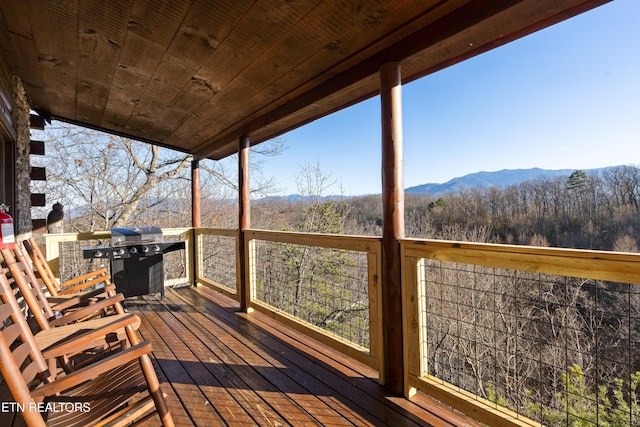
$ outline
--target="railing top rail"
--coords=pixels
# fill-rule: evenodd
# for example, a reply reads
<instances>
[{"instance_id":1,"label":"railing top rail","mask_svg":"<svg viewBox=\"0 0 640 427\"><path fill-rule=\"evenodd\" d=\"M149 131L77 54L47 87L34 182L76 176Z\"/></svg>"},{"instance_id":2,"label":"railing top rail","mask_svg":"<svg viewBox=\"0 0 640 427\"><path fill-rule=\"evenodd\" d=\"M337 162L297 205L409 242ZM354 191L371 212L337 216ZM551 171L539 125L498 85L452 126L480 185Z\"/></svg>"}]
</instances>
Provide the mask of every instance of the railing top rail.
<instances>
[{"instance_id":1,"label":"railing top rail","mask_svg":"<svg viewBox=\"0 0 640 427\"><path fill-rule=\"evenodd\" d=\"M44 235L45 240L50 241L55 241L59 242L72 241L88 240L101 239L107 239L111 238L111 233L108 231L94 231L92 232L63 233L47 234Z\"/></svg>"},{"instance_id":2,"label":"railing top rail","mask_svg":"<svg viewBox=\"0 0 640 427\"><path fill-rule=\"evenodd\" d=\"M640 254L590 250L523 246L452 241L413 239L402 239L401 242L405 255L414 257L510 269L523 271L570 276L626 283L640 284Z\"/></svg>"},{"instance_id":3,"label":"railing top rail","mask_svg":"<svg viewBox=\"0 0 640 427\"><path fill-rule=\"evenodd\" d=\"M69 241L96 240L95 239L111 239L111 232L108 230L99 230L97 231L69 233L64 233L44 234L45 240L62 242ZM175 235L182 234L191 230L189 227L182 227L178 228L162 228L163 234L166 235Z\"/></svg>"},{"instance_id":4,"label":"railing top rail","mask_svg":"<svg viewBox=\"0 0 640 427\"><path fill-rule=\"evenodd\" d=\"M237 237L239 230L236 228L225 228L203 227L195 228L196 234L207 235L216 235L230 237Z\"/></svg>"},{"instance_id":5,"label":"railing top rail","mask_svg":"<svg viewBox=\"0 0 640 427\"><path fill-rule=\"evenodd\" d=\"M381 249L381 238L377 237L316 233L290 232L253 229L245 230L245 236L249 239L263 240L267 241L320 247L367 252L379 252Z\"/></svg>"}]
</instances>

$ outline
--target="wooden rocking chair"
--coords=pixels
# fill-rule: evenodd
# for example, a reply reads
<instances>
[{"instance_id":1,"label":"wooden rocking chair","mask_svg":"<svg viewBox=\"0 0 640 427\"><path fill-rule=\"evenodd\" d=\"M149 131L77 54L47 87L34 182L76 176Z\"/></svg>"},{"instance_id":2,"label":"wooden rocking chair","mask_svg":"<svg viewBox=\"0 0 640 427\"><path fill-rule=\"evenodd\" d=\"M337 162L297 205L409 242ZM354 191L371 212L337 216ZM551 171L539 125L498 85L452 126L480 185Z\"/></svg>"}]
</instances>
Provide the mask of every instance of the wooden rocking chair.
<instances>
[{"instance_id":1,"label":"wooden rocking chair","mask_svg":"<svg viewBox=\"0 0 640 427\"><path fill-rule=\"evenodd\" d=\"M4 248L0 252L8 269L2 269L2 274L9 285L15 284L27 305L39 331L35 332L35 341L49 363L52 375L56 373L56 360L65 372L70 372L80 363L84 363L92 358L87 352L93 353L96 349L103 353L106 349L118 350L127 346L127 340L133 342L139 339L135 331L139 326L139 318L133 317L138 321L130 322L130 316L126 315L120 303L123 299L122 294L86 305L68 308L65 312L54 312L44 295L39 283L21 251L17 247L12 250ZM92 334L92 340L79 343L74 340L80 334ZM111 328L106 340L100 332L106 326ZM108 309L114 313L106 315ZM17 261L14 254L19 256Z\"/></svg>"},{"instance_id":2,"label":"wooden rocking chair","mask_svg":"<svg viewBox=\"0 0 640 427\"><path fill-rule=\"evenodd\" d=\"M124 310L121 303L125 298L120 294L97 300L79 296L75 298L67 298L62 302L58 302L52 305L42 290L41 285L29 263L18 245L12 250L4 248L0 252L4 260L30 309L36 321L41 329L45 330L53 327L108 314L109 309L113 313L123 314Z\"/></svg>"},{"instance_id":3,"label":"wooden rocking chair","mask_svg":"<svg viewBox=\"0 0 640 427\"><path fill-rule=\"evenodd\" d=\"M125 327L132 333L131 347L53 380L44 357L34 338L7 279L3 271L0 275L0 372L4 379L4 383L15 403L14 407L17 422L20 414L28 426L77 426L126 425L152 417L157 411L163 426L174 426L173 421L161 391L158 379L150 359L151 345L140 340L130 326Z\"/></svg>"},{"instance_id":4,"label":"wooden rocking chair","mask_svg":"<svg viewBox=\"0 0 640 427\"><path fill-rule=\"evenodd\" d=\"M49 364L51 380L58 374L58 364L66 372L71 372L77 366L103 355L108 351L117 351L126 347L129 343L126 328L139 329L140 319L132 314L105 317L43 330L33 333L35 343ZM20 291L15 289L13 277L7 276L8 270L0 266L0 289L4 290L0 297L5 304L9 304L8 294L12 294L13 298L17 299L16 292ZM22 316L26 319L26 314Z\"/></svg>"}]
</instances>

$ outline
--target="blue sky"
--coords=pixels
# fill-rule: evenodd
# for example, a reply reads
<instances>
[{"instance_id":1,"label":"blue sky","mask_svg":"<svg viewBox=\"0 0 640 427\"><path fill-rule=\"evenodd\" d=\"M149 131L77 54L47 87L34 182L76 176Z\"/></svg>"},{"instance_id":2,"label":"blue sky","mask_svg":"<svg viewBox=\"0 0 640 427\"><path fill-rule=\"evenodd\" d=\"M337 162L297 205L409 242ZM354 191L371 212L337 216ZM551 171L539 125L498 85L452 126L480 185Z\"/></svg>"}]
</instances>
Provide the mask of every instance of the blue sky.
<instances>
[{"instance_id":1,"label":"blue sky","mask_svg":"<svg viewBox=\"0 0 640 427\"><path fill-rule=\"evenodd\" d=\"M585 169L623 164L640 166L640 0L615 0L609 3L571 19L404 86L402 92L406 187L427 183L440 183L472 172L537 167L549 169ZM376 97L283 135L287 149L279 157L266 159L262 166L264 174L276 176L282 194L296 193L295 176L305 164L318 165L324 174L340 182L326 192L333 194L341 192L347 195L373 194L381 192L379 98Z\"/></svg>"}]
</instances>

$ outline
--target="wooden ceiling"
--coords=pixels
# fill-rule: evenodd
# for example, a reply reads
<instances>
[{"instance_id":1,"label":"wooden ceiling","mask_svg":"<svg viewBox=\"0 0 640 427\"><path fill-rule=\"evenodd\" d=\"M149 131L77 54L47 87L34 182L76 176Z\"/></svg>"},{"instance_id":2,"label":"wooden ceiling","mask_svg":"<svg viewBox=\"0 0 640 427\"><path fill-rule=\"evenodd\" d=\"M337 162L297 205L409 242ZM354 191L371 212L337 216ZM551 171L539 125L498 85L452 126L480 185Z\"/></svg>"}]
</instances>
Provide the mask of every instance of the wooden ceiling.
<instances>
[{"instance_id":1,"label":"wooden ceiling","mask_svg":"<svg viewBox=\"0 0 640 427\"><path fill-rule=\"evenodd\" d=\"M22 78L31 106L56 118L192 153L197 157L219 159L236 152L239 136L248 135L254 145L378 93L378 67L387 61L401 62L404 82L421 77L607 2L603 0L173 0L1 0L0 5L0 52L10 71Z\"/></svg>"}]
</instances>

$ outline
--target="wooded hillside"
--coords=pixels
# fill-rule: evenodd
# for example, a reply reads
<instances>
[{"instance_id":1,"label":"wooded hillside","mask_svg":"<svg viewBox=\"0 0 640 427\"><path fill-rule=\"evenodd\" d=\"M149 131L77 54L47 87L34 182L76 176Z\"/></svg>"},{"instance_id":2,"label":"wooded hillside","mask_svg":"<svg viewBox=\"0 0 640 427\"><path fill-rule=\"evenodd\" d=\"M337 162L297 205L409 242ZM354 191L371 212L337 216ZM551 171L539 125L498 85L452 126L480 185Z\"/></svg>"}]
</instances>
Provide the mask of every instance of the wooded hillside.
<instances>
[{"instance_id":1,"label":"wooded hillside","mask_svg":"<svg viewBox=\"0 0 640 427\"><path fill-rule=\"evenodd\" d=\"M608 250L636 251L640 242L640 168L632 166L621 166L606 170L599 175L590 175L578 170L567 177L539 178L501 189L495 188L465 190L438 198L407 194L405 204L406 237L432 238L543 246L550 246ZM308 198L296 201L276 200L254 203L252 227L257 228L369 235L380 235L382 213L381 200L377 195L330 201ZM315 218L311 224L305 222L304 217L311 215Z\"/></svg>"}]
</instances>

